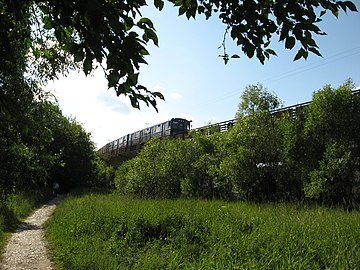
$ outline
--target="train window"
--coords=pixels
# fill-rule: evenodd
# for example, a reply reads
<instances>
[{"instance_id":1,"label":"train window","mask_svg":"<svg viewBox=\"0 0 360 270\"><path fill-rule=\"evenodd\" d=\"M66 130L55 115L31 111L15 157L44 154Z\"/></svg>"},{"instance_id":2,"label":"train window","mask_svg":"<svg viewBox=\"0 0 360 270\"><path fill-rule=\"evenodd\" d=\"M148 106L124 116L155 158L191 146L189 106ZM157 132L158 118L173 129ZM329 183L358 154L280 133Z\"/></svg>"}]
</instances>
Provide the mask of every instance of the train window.
<instances>
[{"instance_id":1,"label":"train window","mask_svg":"<svg viewBox=\"0 0 360 270\"><path fill-rule=\"evenodd\" d=\"M177 121L173 121L172 126L173 129L177 129L178 127L178 122Z\"/></svg>"}]
</instances>

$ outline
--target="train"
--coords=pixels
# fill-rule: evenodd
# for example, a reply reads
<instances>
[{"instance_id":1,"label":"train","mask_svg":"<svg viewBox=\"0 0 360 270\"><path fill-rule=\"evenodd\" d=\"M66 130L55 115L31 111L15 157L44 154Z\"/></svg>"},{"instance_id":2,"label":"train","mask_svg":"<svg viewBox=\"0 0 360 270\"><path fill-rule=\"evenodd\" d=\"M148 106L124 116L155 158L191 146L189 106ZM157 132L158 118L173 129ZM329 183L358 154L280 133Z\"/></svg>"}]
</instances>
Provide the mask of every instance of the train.
<instances>
[{"instance_id":1,"label":"train","mask_svg":"<svg viewBox=\"0 0 360 270\"><path fill-rule=\"evenodd\" d=\"M163 138L167 137L184 139L187 135L190 130L190 126L191 120L180 118L173 118L169 120L158 124L126 135L108 143L97 151L103 154L110 157L123 156L130 156L137 153L143 146L149 140L154 137Z\"/></svg>"}]
</instances>

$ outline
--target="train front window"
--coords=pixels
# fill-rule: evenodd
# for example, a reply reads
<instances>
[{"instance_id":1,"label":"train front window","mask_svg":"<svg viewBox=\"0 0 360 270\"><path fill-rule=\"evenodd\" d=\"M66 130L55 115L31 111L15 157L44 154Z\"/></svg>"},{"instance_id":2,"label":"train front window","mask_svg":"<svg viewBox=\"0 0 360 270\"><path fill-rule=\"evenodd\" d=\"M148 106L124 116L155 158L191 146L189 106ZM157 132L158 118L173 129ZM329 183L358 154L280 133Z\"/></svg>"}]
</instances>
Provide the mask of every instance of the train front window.
<instances>
[{"instance_id":1,"label":"train front window","mask_svg":"<svg viewBox=\"0 0 360 270\"><path fill-rule=\"evenodd\" d=\"M172 124L172 129L177 130L178 128L178 124L180 124L176 121L173 121Z\"/></svg>"}]
</instances>

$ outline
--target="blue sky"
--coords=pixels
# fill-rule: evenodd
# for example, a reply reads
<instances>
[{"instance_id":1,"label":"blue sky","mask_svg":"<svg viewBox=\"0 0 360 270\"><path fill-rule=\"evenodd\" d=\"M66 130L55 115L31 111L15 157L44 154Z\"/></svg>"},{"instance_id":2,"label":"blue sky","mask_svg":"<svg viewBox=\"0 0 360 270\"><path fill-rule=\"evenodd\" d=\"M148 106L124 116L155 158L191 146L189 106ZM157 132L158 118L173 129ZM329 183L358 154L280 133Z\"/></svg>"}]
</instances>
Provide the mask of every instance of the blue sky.
<instances>
[{"instance_id":1,"label":"blue sky","mask_svg":"<svg viewBox=\"0 0 360 270\"><path fill-rule=\"evenodd\" d=\"M159 39L159 47L151 45L147 48L151 55L146 58L148 65L141 66L139 79L141 84L147 86L149 90L162 92L167 100L158 102L159 113L141 103L141 110L131 108L130 102L124 97L116 97L115 92L107 89L107 83L100 70L86 78L83 74L75 72L47 85L47 89L53 91L64 114L72 117L84 125L85 129L92 134L92 138L98 147L121 136L174 117L182 117L193 121L193 127L199 127L211 122L218 122L234 118L242 92L247 85L261 83L280 98L285 106L303 102L310 100L314 91L318 90L328 83L337 87L350 77L356 85L360 85L360 13L341 13L338 19L327 13L319 27L329 35L315 37L324 58L309 54L308 60L291 61L298 50L284 50L284 44L277 42L276 36L272 46L279 56L270 58L263 66L256 58L250 59L243 55L230 38L227 39L227 49L229 54L239 54L241 59L232 59L226 66L219 56L223 51L217 48L222 44L225 27L216 16L207 21L202 18L188 21L185 16L177 17L177 9L166 3L164 10L160 12L151 7L142 10L143 16L149 17L154 23Z\"/></svg>"}]
</instances>

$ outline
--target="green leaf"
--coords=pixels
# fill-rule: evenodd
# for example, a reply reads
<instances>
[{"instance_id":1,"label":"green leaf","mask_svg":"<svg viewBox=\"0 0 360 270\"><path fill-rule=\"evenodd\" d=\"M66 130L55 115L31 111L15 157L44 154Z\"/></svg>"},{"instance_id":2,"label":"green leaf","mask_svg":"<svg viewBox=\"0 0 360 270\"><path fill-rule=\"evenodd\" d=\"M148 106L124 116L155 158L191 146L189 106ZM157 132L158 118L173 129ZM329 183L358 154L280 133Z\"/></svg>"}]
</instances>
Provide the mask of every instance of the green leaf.
<instances>
[{"instance_id":1,"label":"green leaf","mask_svg":"<svg viewBox=\"0 0 360 270\"><path fill-rule=\"evenodd\" d=\"M250 44L248 46L247 44L244 48L245 51L248 57L251 58L254 56L255 50L255 46L254 46Z\"/></svg>"},{"instance_id":2,"label":"green leaf","mask_svg":"<svg viewBox=\"0 0 360 270\"><path fill-rule=\"evenodd\" d=\"M223 59L226 66L227 62L228 64L229 58L228 54L224 54L226 55L223 55Z\"/></svg>"},{"instance_id":3,"label":"green leaf","mask_svg":"<svg viewBox=\"0 0 360 270\"><path fill-rule=\"evenodd\" d=\"M183 0L176 0L174 3L175 6L182 6L183 2Z\"/></svg>"},{"instance_id":4,"label":"green leaf","mask_svg":"<svg viewBox=\"0 0 360 270\"><path fill-rule=\"evenodd\" d=\"M287 37L285 40L285 48L288 49L292 49L295 45L296 40L295 39L294 37L290 36L291 37Z\"/></svg>"},{"instance_id":5,"label":"green leaf","mask_svg":"<svg viewBox=\"0 0 360 270\"><path fill-rule=\"evenodd\" d=\"M31 48L32 46L32 40L29 38L25 38L24 43L25 44L27 48Z\"/></svg>"},{"instance_id":6,"label":"green leaf","mask_svg":"<svg viewBox=\"0 0 360 270\"><path fill-rule=\"evenodd\" d=\"M276 52L274 50L270 49L267 49L264 51L272 55L277 56Z\"/></svg>"},{"instance_id":7,"label":"green leaf","mask_svg":"<svg viewBox=\"0 0 360 270\"><path fill-rule=\"evenodd\" d=\"M294 58L293 61L297 61L298 60L302 57L306 59L305 54L306 52L302 47L297 53Z\"/></svg>"},{"instance_id":8,"label":"green leaf","mask_svg":"<svg viewBox=\"0 0 360 270\"><path fill-rule=\"evenodd\" d=\"M153 92L153 95L160 98L160 99L165 100L165 99L162 93L158 92Z\"/></svg>"},{"instance_id":9,"label":"green leaf","mask_svg":"<svg viewBox=\"0 0 360 270\"><path fill-rule=\"evenodd\" d=\"M36 48L33 48L33 53L36 59L38 59L41 55L41 50Z\"/></svg>"},{"instance_id":10,"label":"green leaf","mask_svg":"<svg viewBox=\"0 0 360 270\"><path fill-rule=\"evenodd\" d=\"M157 9L161 11L164 7L164 1L162 0L154 0L154 4Z\"/></svg>"},{"instance_id":11,"label":"green leaf","mask_svg":"<svg viewBox=\"0 0 360 270\"><path fill-rule=\"evenodd\" d=\"M86 75L87 75L91 72L92 68L92 58L88 57L86 57L84 62L83 65L83 70L85 74Z\"/></svg>"},{"instance_id":12,"label":"green leaf","mask_svg":"<svg viewBox=\"0 0 360 270\"><path fill-rule=\"evenodd\" d=\"M356 5L354 3L350 1L347 1L343 4L347 4L346 5L351 11L356 12L358 11Z\"/></svg>"},{"instance_id":13,"label":"green leaf","mask_svg":"<svg viewBox=\"0 0 360 270\"><path fill-rule=\"evenodd\" d=\"M339 14L339 10L332 10L333 15L338 18Z\"/></svg>"},{"instance_id":14,"label":"green leaf","mask_svg":"<svg viewBox=\"0 0 360 270\"><path fill-rule=\"evenodd\" d=\"M136 86L137 82L138 84L138 79L139 73L135 73L133 74L129 74L127 79L127 83L128 82L130 86Z\"/></svg>"},{"instance_id":15,"label":"green leaf","mask_svg":"<svg viewBox=\"0 0 360 270\"><path fill-rule=\"evenodd\" d=\"M186 13L187 20L188 18L189 20L192 16L195 20L196 13L196 9L191 8L193 9L188 9Z\"/></svg>"},{"instance_id":16,"label":"green leaf","mask_svg":"<svg viewBox=\"0 0 360 270\"><path fill-rule=\"evenodd\" d=\"M112 70L108 76L107 78L108 80L108 87L110 88L116 86L116 85L118 82L120 78L120 76L118 72L114 70Z\"/></svg>"},{"instance_id":17,"label":"green leaf","mask_svg":"<svg viewBox=\"0 0 360 270\"><path fill-rule=\"evenodd\" d=\"M144 17L140 19L137 24L138 25L140 26L145 24L146 25L151 28L154 29L154 26L151 20L145 17Z\"/></svg>"},{"instance_id":18,"label":"green leaf","mask_svg":"<svg viewBox=\"0 0 360 270\"><path fill-rule=\"evenodd\" d=\"M145 42L148 42L149 40L149 38L147 34L145 32L142 37Z\"/></svg>"},{"instance_id":19,"label":"green leaf","mask_svg":"<svg viewBox=\"0 0 360 270\"><path fill-rule=\"evenodd\" d=\"M51 21L50 20L48 16L44 16L43 19L43 28L47 30L52 29Z\"/></svg>"},{"instance_id":20,"label":"green leaf","mask_svg":"<svg viewBox=\"0 0 360 270\"><path fill-rule=\"evenodd\" d=\"M154 0L154 4L157 9L161 11L163 9L164 5L164 1L162 0Z\"/></svg>"},{"instance_id":21,"label":"green leaf","mask_svg":"<svg viewBox=\"0 0 360 270\"><path fill-rule=\"evenodd\" d=\"M178 16L180 16L184 14L186 12L187 8L186 7L182 5L181 7L180 5Z\"/></svg>"},{"instance_id":22,"label":"green leaf","mask_svg":"<svg viewBox=\"0 0 360 270\"><path fill-rule=\"evenodd\" d=\"M83 60L85 55L83 50L81 49L77 51L74 55L74 60L75 62L79 62Z\"/></svg>"},{"instance_id":23,"label":"green leaf","mask_svg":"<svg viewBox=\"0 0 360 270\"><path fill-rule=\"evenodd\" d=\"M139 103L136 97L135 97L131 95L129 96L131 103L132 107L135 108L139 109L140 107L139 108Z\"/></svg>"},{"instance_id":24,"label":"green leaf","mask_svg":"<svg viewBox=\"0 0 360 270\"><path fill-rule=\"evenodd\" d=\"M134 26L134 22L132 18L130 17L126 17L125 20L124 24L123 24L125 28L126 31L128 31Z\"/></svg>"},{"instance_id":25,"label":"green leaf","mask_svg":"<svg viewBox=\"0 0 360 270\"><path fill-rule=\"evenodd\" d=\"M52 57L49 50L44 50L43 53L46 59L50 60Z\"/></svg>"},{"instance_id":26,"label":"green leaf","mask_svg":"<svg viewBox=\"0 0 360 270\"><path fill-rule=\"evenodd\" d=\"M261 63L262 64L264 65L265 60L265 56L262 49L258 48L256 51L256 55L259 60Z\"/></svg>"},{"instance_id":27,"label":"green leaf","mask_svg":"<svg viewBox=\"0 0 360 270\"><path fill-rule=\"evenodd\" d=\"M154 30L148 28L148 29L145 30L145 33L147 38L152 40L157 47L158 45L158 38L155 32L156 31L152 31ZM145 38L144 40L146 41Z\"/></svg>"},{"instance_id":28,"label":"green leaf","mask_svg":"<svg viewBox=\"0 0 360 270\"><path fill-rule=\"evenodd\" d=\"M240 56L236 54L234 54L230 57L233 58L240 58Z\"/></svg>"},{"instance_id":29,"label":"green leaf","mask_svg":"<svg viewBox=\"0 0 360 270\"><path fill-rule=\"evenodd\" d=\"M321 57L322 57L321 53L315 48L314 47L310 47L308 50Z\"/></svg>"}]
</instances>

